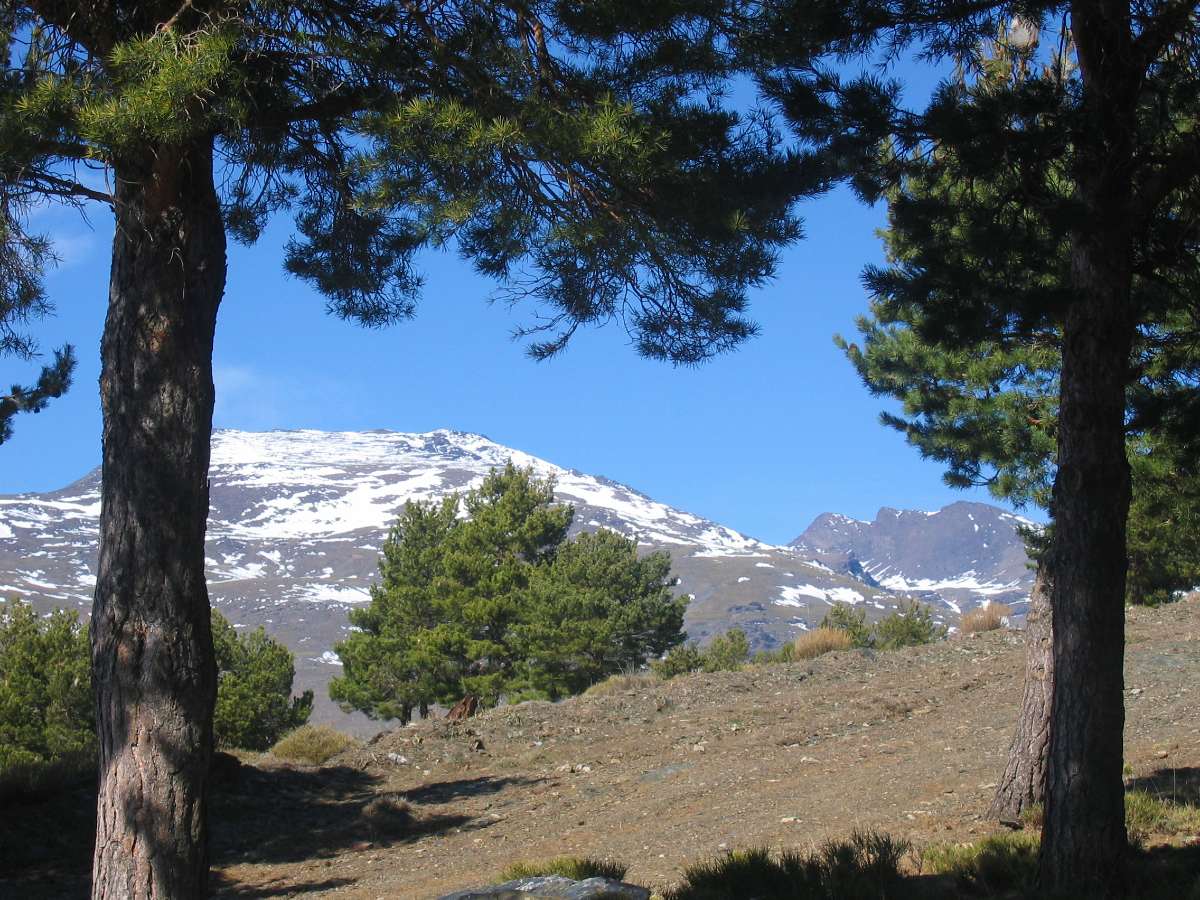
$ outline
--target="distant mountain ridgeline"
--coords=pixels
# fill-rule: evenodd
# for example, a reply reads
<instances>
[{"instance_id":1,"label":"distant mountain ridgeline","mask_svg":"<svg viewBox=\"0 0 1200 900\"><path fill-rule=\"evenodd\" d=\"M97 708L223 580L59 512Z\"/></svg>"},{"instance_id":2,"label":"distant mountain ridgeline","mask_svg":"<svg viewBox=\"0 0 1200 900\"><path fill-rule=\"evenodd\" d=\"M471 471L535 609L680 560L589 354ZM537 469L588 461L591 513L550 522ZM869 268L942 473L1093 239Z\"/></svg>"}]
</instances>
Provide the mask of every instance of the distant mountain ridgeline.
<instances>
[{"instance_id":1,"label":"distant mountain ridgeline","mask_svg":"<svg viewBox=\"0 0 1200 900\"><path fill-rule=\"evenodd\" d=\"M933 604L940 620L953 625L958 611L992 600L1021 604L1032 582L1014 514L981 503L955 503L936 513L882 509L873 523L831 514L820 515L799 538L784 547L760 542L719 524L665 505L623 484L556 465L473 434L439 429L430 433L282 431L259 433L220 430L213 437L207 555L211 599L238 626L264 626L297 653L296 689L313 689L318 699L314 720L354 726L326 697L325 686L339 662L331 647L347 633L346 608L367 601L384 536L406 501L438 497L476 485L487 472L510 461L556 478L556 499L575 505L575 530L608 527L635 538L646 548L669 550L681 592L692 595L684 627L698 641L736 626L747 632L755 649L774 647L820 622L833 602L864 604L871 617L884 615L911 597ZM94 583L100 483L98 470L56 492L0 497L0 593L25 597L40 608L71 607L88 612Z\"/></svg>"}]
</instances>

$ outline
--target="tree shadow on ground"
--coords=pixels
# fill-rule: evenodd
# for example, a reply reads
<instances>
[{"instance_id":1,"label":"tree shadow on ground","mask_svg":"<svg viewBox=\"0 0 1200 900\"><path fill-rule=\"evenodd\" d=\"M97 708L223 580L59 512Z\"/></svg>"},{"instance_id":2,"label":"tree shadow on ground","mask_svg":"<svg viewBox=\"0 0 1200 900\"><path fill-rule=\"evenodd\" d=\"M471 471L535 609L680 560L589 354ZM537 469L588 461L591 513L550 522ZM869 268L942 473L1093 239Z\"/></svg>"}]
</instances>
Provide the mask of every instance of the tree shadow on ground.
<instances>
[{"instance_id":1,"label":"tree shadow on ground","mask_svg":"<svg viewBox=\"0 0 1200 900\"><path fill-rule=\"evenodd\" d=\"M455 800L497 793L509 787L527 787L546 782L543 778L514 777L481 777L433 783L404 791L404 796L411 802L423 804L445 804Z\"/></svg>"},{"instance_id":2,"label":"tree shadow on ground","mask_svg":"<svg viewBox=\"0 0 1200 900\"><path fill-rule=\"evenodd\" d=\"M410 807L404 794L381 791L379 777L349 766L314 769L277 766L266 767L244 766L227 782L214 788L211 806L212 861L217 866L247 863L285 863L333 857L345 849L405 843L452 828L468 826L472 817L453 813L429 813Z\"/></svg>"},{"instance_id":3,"label":"tree shadow on ground","mask_svg":"<svg viewBox=\"0 0 1200 900\"><path fill-rule=\"evenodd\" d=\"M1144 776L1127 780L1126 784L1129 791L1143 791L1163 800L1178 804L1200 806L1200 767L1184 767L1176 768L1164 767Z\"/></svg>"},{"instance_id":4,"label":"tree shadow on ground","mask_svg":"<svg viewBox=\"0 0 1200 900\"><path fill-rule=\"evenodd\" d=\"M51 795L22 798L10 798L0 805L0 897L27 900L73 900L89 896L96 807L96 787L94 783L79 787L72 787Z\"/></svg>"}]
</instances>

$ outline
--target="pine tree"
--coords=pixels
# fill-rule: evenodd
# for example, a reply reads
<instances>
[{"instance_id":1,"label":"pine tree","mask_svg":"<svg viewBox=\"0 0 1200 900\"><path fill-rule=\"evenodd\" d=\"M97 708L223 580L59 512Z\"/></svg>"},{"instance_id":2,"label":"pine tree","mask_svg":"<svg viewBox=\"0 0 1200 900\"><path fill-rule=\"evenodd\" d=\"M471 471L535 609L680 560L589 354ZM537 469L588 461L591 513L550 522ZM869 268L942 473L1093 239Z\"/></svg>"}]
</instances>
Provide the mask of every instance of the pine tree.
<instances>
[{"instance_id":1,"label":"pine tree","mask_svg":"<svg viewBox=\"0 0 1200 900\"><path fill-rule=\"evenodd\" d=\"M93 892L100 897L203 897L207 891L206 789L216 688L203 553L213 392L211 361L217 311L225 285L227 238L252 244L273 215L292 213L298 226L284 265L323 293L333 314L378 327L411 316L422 284L414 262L423 247L452 246L509 292L538 305L532 354L552 355L582 326L620 319L641 354L688 365L735 346L755 331L745 312L748 293L772 274L776 249L798 234L787 207L809 176L774 150L775 135L721 105L720 88L732 65L725 34L737 26L738 10L716 0L671 0L648 7L620 2L383 2L180 0L89 2L0 2L5 71L0 86L0 191L10 223L22 225L20 201L60 200L112 211L115 229L102 356L103 496L93 635L101 752L101 779ZM5 252L19 252L21 229L4 232Z\"/></svg>"},{"instance_id":2,"label":"pine tree","mask_svg":"<svg viewBox=\"0 0 1200 900\"><path fill-rule=\"evenodd\" d=\"M974 342L945 343L921 334L931 307L953 291L1006 298L1016 283L1047 292L1064 292L1069 276L1068 243L1013 207L1010 198L1021 189L1014 171L980 184L951 149L907 160L903 180L889 192L889 227L884 233L889 266L868 269L865 280L872 291L872 315L858 320L862 346L838 340L872 393L902 401L904 414L883 413L882 422L898 430L925 456L947 464L946 482L954 487L986 486L995 496L1019 504L1049 505L1054 472L1061 329L1050 320L1039 327L1015 327ZM1143 413L1165 384L1167 391L1191 376L1195 364L1172 349L1194 341L1189 288L1175 294L1180 307L1161 325L1140 334L1130 366L1143 374L1128 392L1133 495L1129 516L1127 600L1151 603L1200 581L1200 547L1188 525L1199 514L1198 488L1180 480L1194 454L1170 429L1151 431L1155 417ZM1028 658L1023 705L1009 759L989 813L1005 821L1018 821L1024 808L1043 803L1053 678L1045 554L1037 553L1040 568L1028 618ZM1031 75L1029 58L1006 43L1006 31L989 50L975 92L992 91ZM1013 215L1024 216L1020 240L1005 248L998 233L975 241L968 238ZM1153 294L1174 273L1169 269L1135 279L1136 292ZM1039 74L1044 80L1056 77L1054 69ZM1183 361L1183 371L1169 369Z\"/></svg>"},{"instance_id":3,"label":"pine tree","mask_svg":"<svg viewBox=\"0 0 1200 900\"><path fill-rule=\"evenodd\" d=\"M811 0L780 0L765 5L759 32L745 45L766 91L785 112L816 167L850 181L865 199L877 199L903 180L909 160L954 160L968 185L1005 187L1000 217L971 217L968 204L958 233L928 229L922 238L930 269L913 268L895 288L897 301L919 308L921 338L958 348L1061 329L1050 571L1054 678L1045 824L1038 868L1043 889L1101 897L1121 893L1126 845L1122 777L1124 603L1130 476L1125 444L1128 395L1139 374L1129 366L1140 337L1172 328L1197 234L1190 202L1200 184L1200 139L1193 128L1200 96L1194 3L1084 0L1068 3L905 3L882 0L844 5ZM901 109L898 84L876 75L844 79L830 65L857 55L890 58L910 48L935 59L953 58L967 77L948 79L923 112ZM1024 60L1003 85L982 78L984 48L999 32ZM1188 379L1165 387L1157 412L1196 420ZM973 267L997 272L984 286L1003 286L1004 291L968 291L946 274ZM1050 282L1017 278L1030 270L1051 275ZM1155 290L1137 290L1138 279L1155 280ZM1172 351L1183 361L1192 355L1187 344ZM961 266L943 266L937 255L946 253ZM1056 241L1063 247L1048 262L1044 256ZM993 196L983 206L992 214L999 208Z\"/></svg>"},{"instance_id":4,"label":"pine tree","mask_svg":"<svg viewBox=\"0 0 1200 900\"><path fill-rule=\"evenodd\" d=\"M330 684L330 695L347 709L358 709L375 718L408 720L413 712L437 703L449 705L470 694L486 705L536 698L553 700L579 692L610 674L637 667L683 641L682 622L686 599L672 597L669 555L655 552L639 559L636 542L604 529L567 540L574 508L554 501L553 481L507 464L462 497L408 504L385 544L380 564L381 582L373 588L370 606L349 612L356 631L336 646L344 673ZM460 503L467 517L456 518Z\"/></svg>"},{"instance_id":5,"label":"pine tree","mask_svg":"<svg viewBox=\"0 0 1200 900\"><path fill-rule=\"evenodd\" d=\"M266 634L262 627L241 635L218 611L212 611L212 625L218 680L217 698L214 715L214 736L217 746L259 751L266 751L286 733L305 724L312 710L313 694L311 690L293 698L294 656L287 648Z\"/></svg>"}]
</instances>

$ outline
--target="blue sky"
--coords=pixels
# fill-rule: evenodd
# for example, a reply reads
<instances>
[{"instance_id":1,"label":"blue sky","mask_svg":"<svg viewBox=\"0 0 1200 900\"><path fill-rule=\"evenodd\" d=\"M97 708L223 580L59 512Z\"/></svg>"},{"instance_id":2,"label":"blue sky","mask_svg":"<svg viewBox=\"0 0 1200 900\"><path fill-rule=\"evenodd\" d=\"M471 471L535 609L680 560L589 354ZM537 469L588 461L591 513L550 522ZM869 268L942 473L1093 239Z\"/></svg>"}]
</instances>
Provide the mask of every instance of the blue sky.
<instances>
[{"instance_id":1,"label":"blue sky","mask_svg":"<svg viewBox=\"0 0 1200 900\"><path fill-rule=\"evenodd\" d=\"M841 190L803 205L807 238L785 252L775 282L753 296L751 309L763 332L739 350L693 370L638 359L618 324L580 334L564 355L548 362L533 363L509 335L533 310L487 303L495 288L455 255L431 252L425 257L426 291L415 319L386 330L367 331L326 315L322 298L281 270L281 249L291 225L279 220L253 249L231 245L228 289L219 315L214 366L218 394L215 425L253 430L285 428L428 430L444 426L473 432L560 464L627 483L660 500L768 541L787 542L824 510L870 519L881 506L933 509L958 499L989 500L984 491L952 491L941 482L941 467L921 460L899 435L877 423L884 401L870 396L831 339L834 333L854 335L854 319L868 304L858 276L864 264L882 259L876 229L883 224L884 209L863 207ZM56 489L83 475L100 462L99 345L106 302L111 221L98 206L88 222L68 211L39 211L34 226L54 237L63 262L47 281L57 315L33 326L45 350L68 341L77 346L80 363L73 391L37 416L18 417L14 439L0 447L0 493ZM35 366L4 359L2 380L29 381Z\"/></svg>"}]
</instances>

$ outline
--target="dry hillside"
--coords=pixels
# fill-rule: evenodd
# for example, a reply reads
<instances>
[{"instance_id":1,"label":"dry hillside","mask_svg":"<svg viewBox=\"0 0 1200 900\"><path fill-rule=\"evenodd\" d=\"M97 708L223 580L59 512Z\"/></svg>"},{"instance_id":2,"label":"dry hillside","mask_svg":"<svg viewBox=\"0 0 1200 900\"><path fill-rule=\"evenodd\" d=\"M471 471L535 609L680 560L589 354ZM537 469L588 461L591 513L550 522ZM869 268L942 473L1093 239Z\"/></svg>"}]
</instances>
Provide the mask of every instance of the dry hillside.
<instances>
[{"instance_id":1,"label":"dry hillside","mask_svg":"<svg viewBox=\"0 0 1200 900\"><path fill-rule=\"evenodd\" d=\"M676 879L685 864L732 847L805 845L862 825L886 830L920 844L982 835L994 827L981 818L1002 765L1020 692L1022 649L1019 633L993 632L891 653L840 652L806 664L781 665L659 682L635 679L617 690L555 704L532 703L496 710L464 723L428 722L386 733L317 770L259 759L216 792L213 851L219 897L423 898L489 880L513 860L567 853L617 858L630 864L629 880L661 885ZM1200 670L1200 601L1129 612L1126 753L1136 780L1166 771L1193 788L1200 768L1200 695L1191 689ZM64 844L45 861L0 869L0 896L73 896L82 890L86 848L67 848L63 830L41 828L51 815L62 821L62 799L24 811L23 839L33 842L28 824ZM403 799L411 806L412 821L392 802Z\"/></svg>"}]
</instances>

